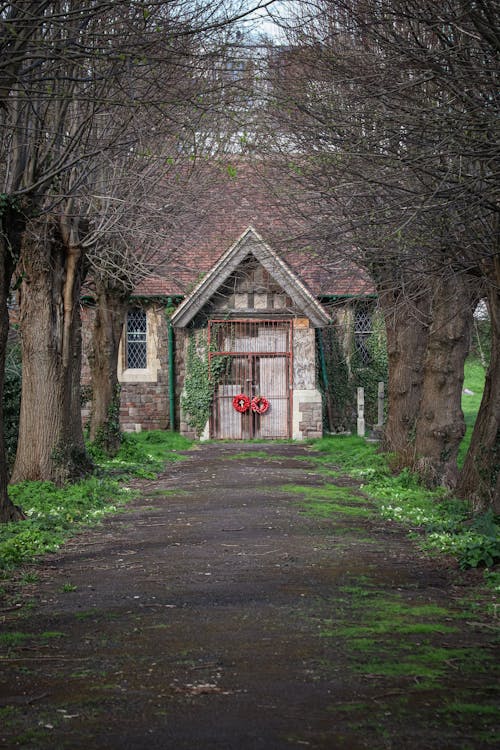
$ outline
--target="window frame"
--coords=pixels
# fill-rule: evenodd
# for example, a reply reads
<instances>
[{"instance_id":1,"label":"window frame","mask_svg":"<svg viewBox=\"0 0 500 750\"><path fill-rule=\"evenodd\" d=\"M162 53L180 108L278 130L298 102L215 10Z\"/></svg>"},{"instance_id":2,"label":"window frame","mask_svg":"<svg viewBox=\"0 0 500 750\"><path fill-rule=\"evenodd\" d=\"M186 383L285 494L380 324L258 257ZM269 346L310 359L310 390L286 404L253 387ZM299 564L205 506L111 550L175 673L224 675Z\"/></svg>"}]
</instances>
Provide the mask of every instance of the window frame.
<instances>
[{"instance_id":1,"label":"window frame","mask_svg":"<svg viewBox=\"0 0 500 750\"><path fill-rule=\"evenodd\" d=\"M371 354L368 347L368 340L373 332L373 309L369 304L361 303L354 306L353 313L353 342L356 355L360 358L362 366L369 367L372 361ZM363 317L362 321L359 320L358 315Z\"/></svg>"},{"instance_id":2,"label":"window frame","mask_svg":"<svg viewBox=\"0 0 500 750\"><path fill-rule=\"evenodd\" d=\"M148 323L146 309L138 307L132 307L127 311L127 315L125 329L124 366L126 370L148 370ZM131 316L134 315L138 316L139 313L144 324L131 329Z\"/></svg>"}]
</instances>

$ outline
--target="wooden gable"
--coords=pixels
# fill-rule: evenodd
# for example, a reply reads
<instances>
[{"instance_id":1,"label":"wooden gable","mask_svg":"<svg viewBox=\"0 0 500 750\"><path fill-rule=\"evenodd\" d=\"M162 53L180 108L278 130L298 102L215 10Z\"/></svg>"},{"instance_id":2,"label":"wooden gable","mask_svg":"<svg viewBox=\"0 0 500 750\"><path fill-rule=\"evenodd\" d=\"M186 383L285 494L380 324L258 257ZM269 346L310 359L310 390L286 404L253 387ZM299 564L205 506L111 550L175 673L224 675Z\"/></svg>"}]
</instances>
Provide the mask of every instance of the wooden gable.
<instances>
[{"instance_id":1,"label":"wooden gable","mask_svg":"<svg viewBox=\"0 0 500 750\"><path fill-rule=\"evenodd\" d=\"M290 268L278 257L253 228L249 227L237 241L219 260L179 307L172 318L172 324L177 327L185 327L198 315L203 314L207 317L218 315L307 317L315 327L322 327L330 322L329 315Z\"/></svg>"}]
</instances>

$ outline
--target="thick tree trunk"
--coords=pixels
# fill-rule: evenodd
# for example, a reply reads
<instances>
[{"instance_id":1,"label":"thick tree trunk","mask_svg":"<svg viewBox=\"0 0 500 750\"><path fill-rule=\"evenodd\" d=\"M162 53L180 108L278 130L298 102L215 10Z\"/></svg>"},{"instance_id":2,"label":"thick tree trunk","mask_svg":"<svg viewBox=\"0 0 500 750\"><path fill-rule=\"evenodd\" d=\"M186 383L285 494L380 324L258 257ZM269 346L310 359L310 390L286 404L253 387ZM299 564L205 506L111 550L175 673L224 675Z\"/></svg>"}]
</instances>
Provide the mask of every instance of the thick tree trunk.
<instances>
[{"instance_id":1,"label":"thick tree trunk","mask_svg":"<svg viewBox=\"0 0 500 750\"><path fill-rule=\"evenodd\" d=\"M31 223L23 244L21 262L25 277L21 288L20 325L23 373L18 449L12 478L13 482L25 480L45 480L59 483L82 476L90 470L91 464L86 454L81 421L80 382L81 347L80 292L83 275L83 255L78 247L65 247L57 223L46 217Z\"/></svg>"},{"instance_id":2,"label":"thick tree trunk","mask_svg":"<svg viewBox=\"0 0 500 750\"><path fill-rule=\"evenodd\" d=\"M119 346L129 299L129 291L112 289L97 282L97 306L93 326L91 351L89 357L92 379L92 407L90 421L90 440L94 442L109 455L114 455L121 446L121 433L119 425L120 391L117 374Z\"/></svg>"},{"instance_id":3,"label":"thick tree trunk","mask_svg":"<svg viewBox=\"0 0 500 750\"><path fill-rule=\"evenodd\" d=\"M404 293L391 289L380 289L379 304L384 316L387 339L388 371L388 404L387 417L382 446L384 450L395 453L398 469L412 464L416 422L422 394L424 355L427 347L430 303L427 290L416 290L414 294Z\"/></svg>"},{"instance_id":4,"label":"thick tree trunk","mask_svg":"<svg viewBox=\"0 0 500 750\"><path fill-rule=\"evenodd\" d=\"M6 206L0 216L0 523L23 519L24 515L20 509L12 503L8 496L8 471L5 451L3 411L4 382L5 378L5 363L9 326L8 300L13 269L19 248L21 235L25 225L21 215Z\"/></svg>"},{"instance_id":5,"label":"thick tree trunk","mask_svg":"<svg viewBox=\"0 0 500 750\"><path fill-rule=\"evenodd\" d=\"M475 511L481 511L491 508L496 513L500 513L500 258L496 257L493 278L489 279L490 284L487 295L491 324L491 332L492 342L490 363L487 371L484 392L474 428L470 445L459 480L457 488L458 495L471 501Z\"/></svg>"},{"instance_id":6,"label":"thick tree trunk","mask_svg":"<svg viewBox=\"0 0 500 750\"><path fill-rule=\"evenodd\" d=\"M465 433L465 421L461 406L465 359L469 351L474 297L470 282L462 276L451 275L447 278L437 278L434 287L432 306L432 321L429 331L428 344L425 359L422 395L416 426L414 467L429 487L442 485L452 489L456 484L458 477L457 456L460 443Z\"/></svg>"}]
</instances>

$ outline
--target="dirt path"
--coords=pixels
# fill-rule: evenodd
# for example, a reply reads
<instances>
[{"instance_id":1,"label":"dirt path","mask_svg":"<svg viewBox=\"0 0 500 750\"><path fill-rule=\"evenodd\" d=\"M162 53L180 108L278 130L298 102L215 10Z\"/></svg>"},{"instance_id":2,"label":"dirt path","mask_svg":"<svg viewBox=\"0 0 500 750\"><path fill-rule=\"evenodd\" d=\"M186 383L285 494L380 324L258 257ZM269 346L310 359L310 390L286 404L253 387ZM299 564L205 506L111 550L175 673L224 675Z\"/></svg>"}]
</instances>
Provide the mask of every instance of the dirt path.
<instances>
[{"instance_id":1,"label":"dirt path","mask_svg":"<svg viewBox=\"0 0 500 750\"><path fill-rule=\"evenodd\" d=\"M21 589L25 604L20 610L3 612L2 632L12 634L0 648L0 747L108 749L277 750L303 747L342 750L369 748L460 750L496 747L495 720L494 630L483 609L464 604L475 577L421 557L402 531L371 514L369 505L349 480L332 480L319 473L305 446L205 444L155 481L137 481L144 495L124 512L69 542L61 552L32 569L40 580ZM326 481L339 483L338 513L325 518L317 489Z\"/></svg>"}]
</instances>

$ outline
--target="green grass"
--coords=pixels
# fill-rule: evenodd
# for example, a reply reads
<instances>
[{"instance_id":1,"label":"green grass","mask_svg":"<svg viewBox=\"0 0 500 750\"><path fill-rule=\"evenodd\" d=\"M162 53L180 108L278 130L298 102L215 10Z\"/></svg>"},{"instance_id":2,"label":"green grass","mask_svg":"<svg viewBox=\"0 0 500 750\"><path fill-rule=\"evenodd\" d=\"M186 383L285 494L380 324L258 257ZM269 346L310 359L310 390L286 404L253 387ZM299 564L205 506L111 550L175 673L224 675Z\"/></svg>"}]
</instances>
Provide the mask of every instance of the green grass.
<instances>
[{"instance_id":1,"label":"green grass","mask_svg":"<svg viewBox=\"0 0 500 750\"><path fill-rule=\"evenodd\" d=\"M395 476L391 470L391 455L378 453L378 447L356 436L330 436L313 442L313 459L322 473L333 481L341 474L346 474L360 481L362 490L376 501L379 513L386 519L395 521L408 528L413 534L422 548L430 552L450 554L456 556L463 568L482 566L490 568L500 560L500 528L497 519L490 512L473 518L467 503L447 495L444 489L431 491L422 486L417 476L406 470ZM485 370L476 359L468 359L465 368L464 388L473 391L473 395L463 394L463 407L467 431L460 448L459 464L462 462L468 447L484 386ZM492 570L487 579L488 586L500 592L500 573ZM322 504L324 514L339 512L339 508Z\"/></svg>"},{"instance_id":2,"label":"green grass","mask_svg":"<svg viewBox=\"0 0 500 750\"><path fill-rule=\"evenodd\" d=\"M116 511L137 495L122 483L133 476L154 478L167 462L182 459L178 452L189 448L193 443L176 433L164 431L152 431L125 435L122 447L115 458L108 459L94 450L95 474L80 482L59 487L50 482L25 482L9 487L9 495L13 502L24 510L26 520L0 525L0 569L7 570L32 561L40 555L57 551L67 538L77 533L79 529L99 522L107 515Z\"/></svg>"},{"instance_id":3,"label":"green grass","mask_svg":"<svg viewBox=\"0 0 500 750\"><path fill-rule=\"evenodd\" d=\"M156 474L161 470L166 462L180 461L185 457L179 452L187 450L192 446L192 441L177 433L159 430L154 430L137 433L127 433L123 435L122 444L118 453L114 458L107 458L102 451L90 445L89 450L96 464L104 471L124 479L128 476L133 476L141 478L155 478Z\"/></svg>"},{"instance_id":4,"label":"green grass","mask_svg":"<svg viewBox=\"0 0 500 750\"><path fill-rule=\"evenodd\" d=\"M48 641L55 639L65 637L65 634L59 631L46 631L37 635L30 633L26 633L18 631L14 631L10 632L0 633L0 645L11 647L16 647L23 646L26 642L35 640Z\"/></svg>"},{"instance_id":5,"label":"green grass","mask_svg":"<svg viewBox=\"0 0 500 750\"><path fill-rule=\"evenodd\" d=\"M458 458L459 467L463 464L464 459L470 443L473 428L481 400L484 387L485 377L485 370L478 360L470 359L465 364L464 390L472 391L473 395L463 393L462 398L462 409L464 414L466 425L466 433L460 447Z\"/></svg>"},{"instance_id":6,"label":"green grass","mask_svg":"<svg viewBox=\"0 0 500 750\"><path fill-rule=\"evenodd\" d=\"M387 520L396 521L412 532L420 546L430 552L450 554L457 557L464 568L481 566L491 568L500 558L500 528L497 519L489 512L473 518L466 502L448 496L443 488L431 491L421 485L418 477L406 469L396 476L391 470L391 456L377 452L377 446L356 436L329 436L317 441L313 447L312 458L324 471L348 474L360 482L360 489L375 501L378 512ZM500 575L497 571L491 575L488 582L492 588L500 590ZM333 516L337 509L332 506L330 510Z\"/></svg>"},{"instance_id":7,"label":"green grass","mask_svg":"<svg viewBox=\"0 0 500 750\"><path fill-rule=\"evenodd\" d=\"M351 516L368 517L373 513L366 506L368 502L366 497L354 492L348 487L340 487L333 484L326 484L321 487L312 487L297 485L285 485L280 488L284 492L302 495L301 506L308 515L315 517L328 517L334 514L342 514Z\"/></svg>"},{"instance_id":8,"label":"green grass","mask_svg":"<svg viewBox=\"0 0 500 750\"><path fill-rule=\"evenodd\" d=\"M322 622L319 633L321 638L334 640L348 655L350 667L353 672L380 680L388 678L411 678L413 689L419 690L434 686L447 676L459 670L464 675L495 669L495 661L492 648L449 645L451 635L462 633L463 621L467 617L438 604L407 599L405 591L389 592L378 589L375 584L363 576L340 588L339 594L331 602L331 615Z\"/></svg>"}]
</instances>

